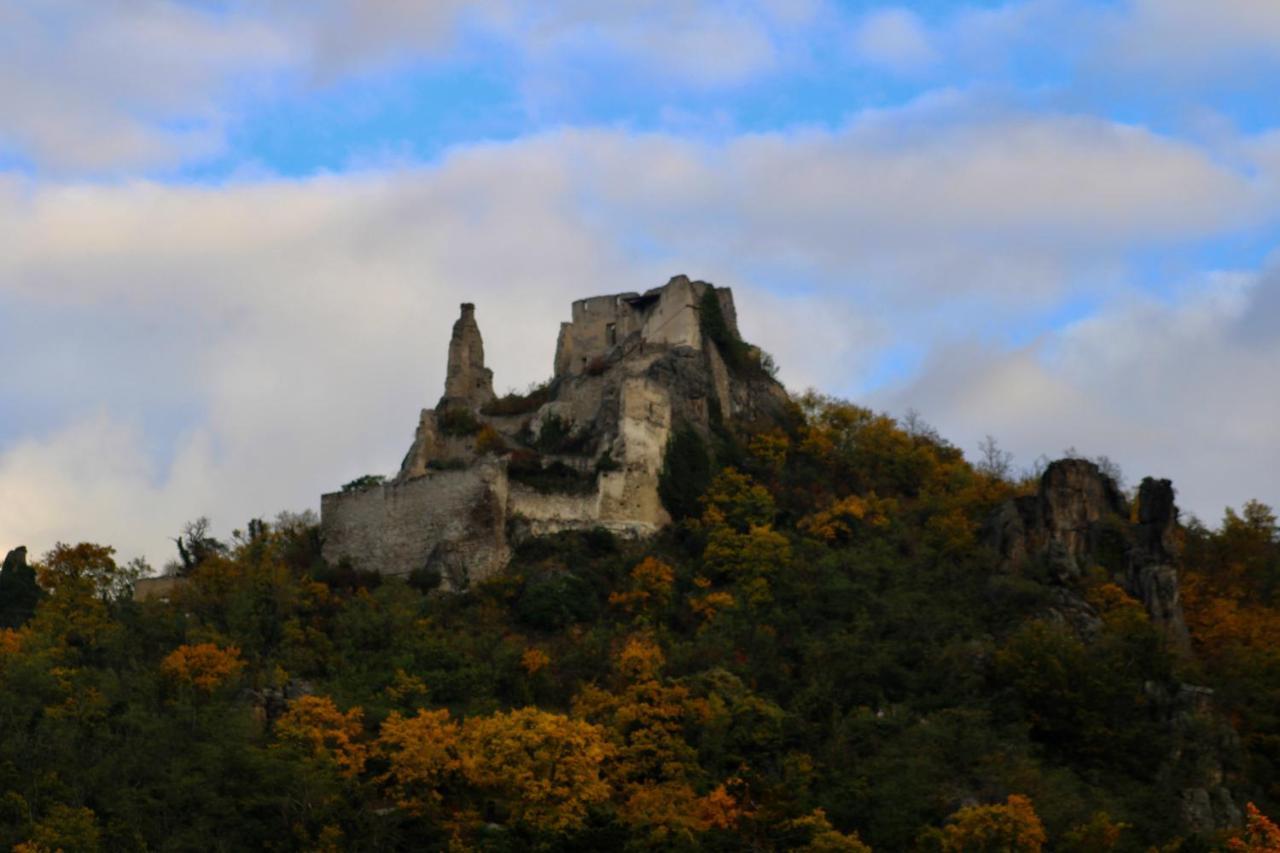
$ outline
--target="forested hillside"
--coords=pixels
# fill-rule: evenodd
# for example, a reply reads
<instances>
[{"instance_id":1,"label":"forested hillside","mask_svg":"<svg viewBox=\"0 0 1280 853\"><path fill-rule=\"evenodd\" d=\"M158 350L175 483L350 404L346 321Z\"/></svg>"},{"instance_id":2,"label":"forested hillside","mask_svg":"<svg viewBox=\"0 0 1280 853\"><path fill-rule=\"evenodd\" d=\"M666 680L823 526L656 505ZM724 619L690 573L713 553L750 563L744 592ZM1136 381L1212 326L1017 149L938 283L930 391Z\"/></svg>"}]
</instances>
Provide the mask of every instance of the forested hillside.
<instances>
[{"instance_id":1,"label":"forested hillside","mask_svg":"<svg viewBox=\"0 0 1280 853\"><path fill-rule=\"evenodd\" d=\"M31 562L13 552L0 578L0 842L20 850L686 850L929 851L1280 850L1280 834L1264 815L1280 815L1280 538L1270 509L1251 502L1212 529L1194 522L1177 530L1181 594L1191 648L1172 644L1120 581L1106 554L1068 579L1037 558L1010 566L984 532L998 507L1039 487L1036 477L1012 477L995 449L976 467L931 430L810 394L786 428L675 434L661 493L678 521L653 541L622 542L603 530L524 541L507 573L457 594L438 591L440 577L385 578L322 562L317 529L307 515L252 522L225 544L196 524L180 539L179 579L164 596L135 601L131 586L141 566L118 564L108 544L61 545Z\"/></svg>"}]
</instances>

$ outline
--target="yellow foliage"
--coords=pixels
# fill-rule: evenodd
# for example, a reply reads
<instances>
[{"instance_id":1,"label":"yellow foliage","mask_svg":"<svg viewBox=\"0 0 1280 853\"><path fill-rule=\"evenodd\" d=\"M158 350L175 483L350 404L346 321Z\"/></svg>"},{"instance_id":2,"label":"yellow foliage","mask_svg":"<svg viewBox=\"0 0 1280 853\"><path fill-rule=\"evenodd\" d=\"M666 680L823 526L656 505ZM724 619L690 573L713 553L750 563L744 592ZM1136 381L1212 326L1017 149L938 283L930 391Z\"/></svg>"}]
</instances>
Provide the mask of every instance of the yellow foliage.
<instances>
[{"instance_id":1,"label":"yellow foliage","mask_svg":"<svg viewBox=\"0 0 1280 853\"><path fill-rule=\"evenodd\" d=\"M790 545L786 537L766 525L753 525L744 534L727 525L719 525L711 528L703 555L704 563L715 572L734 579L747 579L767 576L777 568L789 562L791 556Z\"/></svg>"},{"instance_id":2,"label":"yellow foliage","mask_svg":"<svg viewBox=\"0 0 1280 853\"><path fill-rule=\"evenodd\" d=\"M617 668L626 678L637 680L653 678L660 672L665 663L665 656L657 642L649 634L636 634L629 637L615 659Z\"/></svg>"},{"instance_id":3,"label":"yellow foliage","mask_svg":"<svg viewBox=\"0 0 1280 853\"><path fill-rule=\"evenodd\" d=\"M703 523L712 526L725 524L743 533L753 526L769 525L773 522L776 509L773 498L766 488L734 468L726 468L717 475L708 488L703 500L705 507Z\"/></svg>"},{"instance_id":4,"label":"yellow foliage","mask_svg":"<svg viewBox=\"0 0 1280 853\"><path fill-rule=\"evenodd\" d=\"M691 609L703 619L703 625L710 624L723 611L736 607L736 599L732 594L726 591L713 591L700 596L691 595L688 600Z\"/></svg>"},{"instance_id":5,"label":"yellow foliage","mask_svg":"<svg viewBox=\"0 0 1280 853\"><path fill-rule=\"evenodd\" d=\"M792 853L871 853L871 848L862 842L856 833L841 833L832 826L826 816L825 811L819 808L806 816L789 822L786 828L806 833L809 839L803 846L792 848Z\"/></svg>"},{"instance_id":6,"label":"yellow foliage","mask_svg":"<svg viewBox=\"0 0 1280 853\"><path fill-rule=\"evenodd\" d=\"M506 442L492 425L486 424L480 428L476 436L476 451L482 454L488 453L503 454L509 449Z\"/></svg>"},{"instance_id":7,"label":"yellow foliage","mask_svg":"<svg viewBox=\"0 0 1280 853\"><path fill-rule=\"evenodd\" d=\"M1064 834L1060 843L1054 847L1070 853L1106 853L1115 849L1124 831L1131 828L1130 824L1114 822L1106 812L1101 811L1094 814L1089 821L1073 828Z\"/></svg>"},{"instance_id":8,"label":"yellow foliage","mask_svg":"<svg viewBox=\"0 0 1280 853\"><path fill-rule=\"evenodd\" d=\"M522 654L521 661L521 665L530 676L535 674L550 664L551 660L548 654L543 650L536 648L529 648Z\"/></svg>"},{"instance_id":9,"label":"yellow foliage","mask_svg":"<svg viewBox=\"0 0 1280 853\"><path fill-rule=\"evenodd\" d=\"M1009 795L1005 804L966 807L955 812L944 827L926 832L927 841L934 842L941 853L1040 853L1046 841L1046 833L1030 799L1022 795Z\"/></svg>"},{"instance_id":10,"label":"yellow foliage","mask_svg":"<svg viewBox=\"0 0 1280 853\"><path fill-rule=\"evenodd\" d=\"M764 462L767 466L775 471L780 470L785 463L787 453L790 447L790 441L786 434L777 428L764 432L758 433L752 437L748 444L748 451L750 455Z\"/></svg>"},{"instance_id":11,"label":"yellow foliage","mask_svg":"<svg viewBox=\"0 0 1280 853\"><path fill-rule=\"evenodd\" d=\"M162 673L178 682L193 686L204 693L210 693L236 677L244 666L238 648L234 646L222 648L212 642L180 646L164 658L160 666Z\"/></svg>"},{"instance_id":12,"label":"yellow foliage","mask_svg":"<svg viewBox=\"0 0 1280 853\"><path fill-rule=\"evenodd\" d=\"M24 635L21 631L8 628L0 629L0 666L8 657L15 657L21 653Z\"/></svg>"},{"instance_id":13,"label":"yellow foliage","mask_svg":"<svg viewBox=\"0 0 1280 853\"><path fill-rule=\"evenodd\" d=\"M727 790L725 785L718 786L701 798L687 782L677 781L629 785L627 796L620 807L619 816L625 824L644 830L651 844L656 846L673 841L692 843L697 835L713 829L732 829L742 817L744 813L739 803Z\"/></svg>"},{"instance_id":14,"label":"yellow foliage","mask_svg":"<svg viewBox=\"0 0 1280 853\"><path fill-rule=\"evenodd\" d=\"M419 677L408 673L402 669L397 669L391 684L386 687L383 692L390 699L395 702L417 699L424 699L428 693L428 685Z\"/></svg>"},{"instance_id":15,"label":"yellow foliage","mask_svg":"<svg viewBox=\"0 0 1280 853\"><path fill-rule=\"evenodd\" d=\"M362 772L368 755L367 747L360 741L363 735L363 713L359 706L342 713L330 698L321 696L304 696L290 702L288 710L275 724L275 734L278 740L303 746L314 756L333 761L345 776L356 776Z\"/></svg>"},{"instance_id":16,"label":"yellow foliage","mask_svg":"<svg viewBox=\"0 0 1280 853\"><path fill-rule=\"evenodd\" d=\"M431 711L420 708L415 716L407 718L394 712L382 723L377 744L378 750L387 759L388 769L379 779L386 785L399 806L414 814L429 813L443 801L443 789L460 767L459 748L460 730L445 709Z\"/></svg>"},{"instance_id":17,"label":"yellow foliage","mask_svg":"<svg viewBox=\"0 0 1280 853\"><path fill-rule=\"evenodd\" d=\"M647 557L631 570L631 590L612 593L609 598L610 604L631 612L637 609L642 609L652 603L659 606L666 604L670 597L674 581L674 569L668 564L653 557Z\"/></svg>"},{"instance_id":18,"label":"yellow foliage","mask_svg":"<svg viewBox=\"0 0 1280 853\"><path fill-rule=\"evenodd\" d=\"M602 774L602 767L615 753L600 726L530 707L510 712L466 719L462 727L460 756L461 772L468 784L504 801L515 821L540 831L560 832L575 829L584 824L589 806L609 800L612 793Z\"/></svg>"},{"instance_id":19,"label":"yellow foliage","mask_svg":"<svg viewBox=\"0 0 1280 853\"><path fill-rule=\"evenodd\" d=\"M1227 849L1236 853L1280 853L1280 829L1251 802L1246 804L1246 824L1241 837L1228 840Z\"/></svg>"},{"instance_id":20,"label":"yellow foliage","mask_svg":"<svg viewBox=\"0 0 1280 853\"><path fill-rule=\"evenodd\" d=\"M863 520L868 510L867 502L854 494L834 502L826 508L801 519L797 525L798 529L807 534L827 542L850 538L852 534L852 522Z\"/></svg>"},{"instance_id":21,"label":"yellow foliage","mask_svg":"<svg viewBox=\"0 0 1280 853\"><path fill-rule=\"evenodd\" d=\"M47 853L88 853L99 850L101 845L101 835L94 812L88 808L58 804L50 808L46 816L35 824L29 840L14 847L15 851Z\"/></svg>"}]
</instances>

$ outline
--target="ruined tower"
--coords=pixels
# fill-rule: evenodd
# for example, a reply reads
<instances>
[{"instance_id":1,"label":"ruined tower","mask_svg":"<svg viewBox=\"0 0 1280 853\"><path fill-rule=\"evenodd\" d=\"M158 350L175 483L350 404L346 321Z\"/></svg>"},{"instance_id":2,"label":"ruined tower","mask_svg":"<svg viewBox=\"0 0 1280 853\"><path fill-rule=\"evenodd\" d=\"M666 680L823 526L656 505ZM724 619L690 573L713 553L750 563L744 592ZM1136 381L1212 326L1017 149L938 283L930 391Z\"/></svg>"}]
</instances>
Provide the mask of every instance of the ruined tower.
<instances>
[{"instance_id":1,"label":"ruined tower","mask_svg":"<svg viewBox=\"0 0 1280 853\"><path fill-rule=\"evenodd\" d=\"M494 400L492 371L485 367L483 343L479 328L475 318L475 306L471 303L462 303L460 318L454 323L448 353L445 393L437 408L441 409L462 405L477 410Z\"/></svg>"},{"instance_id":2,"label":"ruined tower","mask_svg":"<svg viewBox=\"0 0 1280 853\"><path fill-rule=\"evenodd\" d=\"M643 292L592 297L572 303L572 321L562 324L552 378L528 393L495 398L473 304L463 304L449 343L444 396L434 409L422 409L413 441L395 478L321 496L321 516L325 558L394 576L422 570L439 576L443 586L459 590L502 569L510 558L512 544L526 537L599 527L626 537L649 536L671 520L658 492L666 450L675 429L693 429L709 441L714 430L739 419L756 423L785 418L791 404L784 389L762 368L738 335L731 291L677 275L662 286Z\"/></svg>"}]
</instances>

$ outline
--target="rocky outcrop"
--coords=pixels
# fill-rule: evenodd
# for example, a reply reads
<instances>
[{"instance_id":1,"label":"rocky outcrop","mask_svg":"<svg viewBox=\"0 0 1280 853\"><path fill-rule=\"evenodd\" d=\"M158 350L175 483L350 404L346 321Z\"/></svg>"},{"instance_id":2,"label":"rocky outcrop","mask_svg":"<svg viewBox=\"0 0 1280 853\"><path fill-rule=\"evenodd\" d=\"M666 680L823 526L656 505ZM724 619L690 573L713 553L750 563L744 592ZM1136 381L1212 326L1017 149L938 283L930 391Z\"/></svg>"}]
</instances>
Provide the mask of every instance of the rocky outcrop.
<instances>
[{"instance_id":1,"label":"rocky outcrop","mask_svg":"<svg viewBox=\"0 0 1280 853\"><path fill-rule=\"evenodd\" d=\"M1099 570L1144 605L1153 625L1163 633L1171 650L1189 655L1189 639L1180 604L1178 576L1178 513L1170 480L1144 479L1137 490L1136 505L1131 507L1114 482L1093 463L1082 459L1064 459L1047 466L1036 493L1006 502L990 517L986 533L1005 570L1038 573L1050 584L1048 616L1071 627L1085 642L1092 642L1103 628L1102 618L1082 594L1085 577ZM1213 709L1211 689L1188 684L1148 682L1144 689L1151 718L1165 727L1172 747L1156 772L1164 788L1178 797L1185 830L1205 835L1240 823L1241 813L1225 782L1229 766L1240 751L1234 731Z\"/></svg>"},{"instance_id":2,"label":"rocky outcrop","mask_svg":"<svg viewBox=\"0 0 1280 853\"><path fill-rule=\"evenodd\" d=\"M43 594L37 583L34 569L27 562L28 549L24 546L20 546L6 553L0 572L0 628L18 628L32 616L37 603Z\"/></svg>"},{"instance_id":3,"label":"rocky outcrop","mask_svg":"<svg viewBox=\"0 0 1280 853\"><path fill-rule=\"evenodd\" d=\"M1179 557L1177 536L1178 514L1171 482L1166 479L1157 480L1147 477L1140 484L1137 500L1137 521L1132 527L1132 538L1128 556L1127 590L1146 605L1153 622L1162 627L1171 643L1184 652L1190 648L1189 634L1181 610L1177 562Z\"/></svg>"},{"instance_id":4,"label":"rocky outcrop","mask_svg":"<svg viewBox=\"0 0 1280 853\"><path fill-rule=\"evenodd\" d=\"M1145 606L1151 618L1176 649L1185 651L1189 644L1179 598L1176 543L1177 511L1170 481L1146 478L1138 490L1137 521L1131 521L1131 508L1113 480L1087 459L1062 459L1050 464L1043 474L1036 494L1009 501L996 511L987 524L987 537L1007 569L1035 563L1043 566L1052 582L1068 590L1092 568L1097 566ZM1087 624L1088 606L1077 600L1073 624Z\"/></svg>"}]
</instances>

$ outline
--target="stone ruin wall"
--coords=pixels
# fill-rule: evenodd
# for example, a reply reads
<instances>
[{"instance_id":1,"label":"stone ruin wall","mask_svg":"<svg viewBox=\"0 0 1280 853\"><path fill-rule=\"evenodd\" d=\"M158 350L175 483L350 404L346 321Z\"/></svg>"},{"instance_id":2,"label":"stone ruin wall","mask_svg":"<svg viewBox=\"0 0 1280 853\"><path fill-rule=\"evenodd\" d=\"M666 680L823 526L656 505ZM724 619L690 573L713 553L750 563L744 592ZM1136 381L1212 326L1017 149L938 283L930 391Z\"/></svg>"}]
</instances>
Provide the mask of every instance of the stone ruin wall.
<instances>
[{"instance_id":1,"label":"stone ruin wall","mask_svg":"<svg viewBox=\"0 0 1280 853\"><path fill-rule=\"evenodd\" d=\"M465 304L451 336L445 394L435 409L422 410L413 443L394 481L363 490L322 495L321 512L325 559L392 575L402 575L424 567L438 569L447 587L456 588L500 570L510 558L509 536L540 535L599 526L625 537L651 535L670 521L657 492L667 442L677 419L708 428L711 405L726 419L734 413L737 387L717 349L702 340L699 303L711 285L679 276L648 293L595 297L572 303L573 322L562 324L556 355L553 399L527 415L489 416L482 409L495 398L473 305ZM596 478L593 492L543 492L508 477L505 458L477 453L474 437L445 435L440 426L442 413L464 409L518 447L520 436L537 435L545 421L555 416L596 447L588 455L542 453L544 464L559 462ZM736 331L736 313L729 289L714 289L727 323ZM617 468L596 472L596 463L607 454Z\"/></svg>"},{"instance_id":2,"label":"stone ruin wall","mask_svg":"<svg viewBox=\"0 0 1280 853\"><path fill-rule=\"evenodd\" d=\"M324 558L336 563L345 558L358 568L390 575L406 575L418 568L439 569L446 584L455 589L466 587L470 581L496 572L510 559L505 532L508 481L504 470L494 461L482 461L470 468L453 471L434 471L407 481L387 483L357 491L322 495L321 503Z\"/></svg>"}]
</instances>

